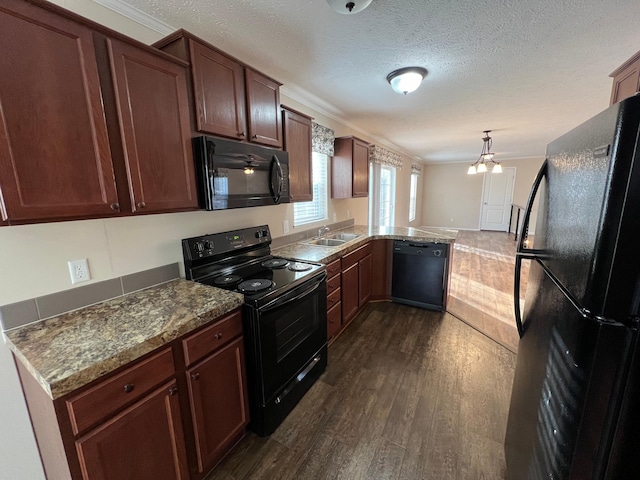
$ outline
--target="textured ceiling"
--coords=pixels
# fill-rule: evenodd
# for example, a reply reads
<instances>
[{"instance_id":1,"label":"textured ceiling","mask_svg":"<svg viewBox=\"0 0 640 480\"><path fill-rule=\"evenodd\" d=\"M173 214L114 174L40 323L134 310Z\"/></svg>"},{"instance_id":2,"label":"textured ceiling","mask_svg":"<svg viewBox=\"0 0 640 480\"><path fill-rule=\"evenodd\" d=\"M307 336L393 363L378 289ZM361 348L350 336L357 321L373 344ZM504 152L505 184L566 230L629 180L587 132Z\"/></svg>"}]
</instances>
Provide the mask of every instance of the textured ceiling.
<instances>
[{"instance_id":1,"label":"textured ceiling","mask_svg":"<svg viewBox=\"0 0 640 480\"><path fill-rule=\"evenodd\" d=\"M424 162L475 161L482 147L482 130L491 129L496 160L544 156L545 144L607 107L611 88L609 73L640 49L640 5L637 0L459 0L374 0L365 11L352 15L339 15L322 0L126 0L131 5L177 28L184 28L282 82L289 91L325 101L324 109L389 146ZM430 71L419 90L406 96L393 93L385 78L391 70L407 66L423 66Z\"/></svg>"}]
</instances>

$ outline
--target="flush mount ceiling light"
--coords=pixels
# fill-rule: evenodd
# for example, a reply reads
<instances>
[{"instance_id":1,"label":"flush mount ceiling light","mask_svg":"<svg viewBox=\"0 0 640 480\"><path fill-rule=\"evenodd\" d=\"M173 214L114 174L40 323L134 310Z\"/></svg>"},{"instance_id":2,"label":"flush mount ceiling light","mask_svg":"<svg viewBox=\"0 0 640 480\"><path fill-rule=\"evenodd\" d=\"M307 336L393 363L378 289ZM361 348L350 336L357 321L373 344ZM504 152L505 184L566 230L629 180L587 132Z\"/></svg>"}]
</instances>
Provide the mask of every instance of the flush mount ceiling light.
<instances>
[{"instance_id":1,"label":"flush mount ceiling light","mask_svg":"<svg viewBox=\"0 0 640 480\"><path fill-rule=\"evenodd\" d=\"M344 14L352 14L357 13L365 9L370 4L372 0L327 0L327 3L335 10L339 13Z\"/></svg>"},{"instance_id":2,"label":"flush mount ceiling light","mask_svg":"<svg viewBox=\"0 0 640 480\"><path fill-rule=\"evenodd\" d=\"M388 74L387 80L395 92L406 95L408 93L415 91L420 85L422 81L428 72L425 68L419 67L406 67L394 71Z\"/></svg>"},{"instance_id":3,"label":"flush mount ceiling light","mask_svg":"<svg viewBox=\"0 0 640 480\"><path fill-rule=\"evenodd\" d=\"M483 147L479 158L469 166L467 173L470 174L483 173L488 171L487 166L492 163L492 173L502 173L502 169L501 164L493 160L494 155L491 151L492 139L488 134L492 131L488 130L483 132L484 133L483 142Z\"/></svg>"}]
</instances>

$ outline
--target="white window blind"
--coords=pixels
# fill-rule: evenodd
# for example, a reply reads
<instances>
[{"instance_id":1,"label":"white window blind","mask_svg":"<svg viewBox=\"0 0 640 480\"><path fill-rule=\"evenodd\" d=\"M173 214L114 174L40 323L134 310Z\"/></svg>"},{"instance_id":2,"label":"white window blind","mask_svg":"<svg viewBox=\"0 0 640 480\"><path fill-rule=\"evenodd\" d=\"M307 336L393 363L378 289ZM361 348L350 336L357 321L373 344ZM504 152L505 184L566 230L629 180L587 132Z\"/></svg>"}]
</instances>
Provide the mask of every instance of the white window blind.
<instances>
[{"instance_id":1,"label":"white window blind","mask_svg":"<svg viewBox=\"0 0 640 480\"><path fill-rule=\"evenodd\" d=\"M370 225L381 226L394 226L395 198L396 168L391 166L374 163L370 163L369 218Z\"/></svg>"},{"instance_id":2,"label":"white window blind","mask_svg":"<svg viewBox=\"0 0 640 480\"><path fill-rule=\"evenodd\" d=\"M312 182L313 200L308 202L300 202L294 203L294 226L296 226L326 220L328 217L328 190L327 186L328 168L328 156L322 153L312 152Z\"/></svg>"},{"instance_id":3,"label":"white window blind","mask_svg":"<svg viewBox=\"0 0 640 480\"><path fill-rule=\"evenodd\" d=\"M418 174L412 172L410 182L410 191L409 214L409 222L414 221L416 218L417 194L417 188Z\"/></svg>"}]
</instances>

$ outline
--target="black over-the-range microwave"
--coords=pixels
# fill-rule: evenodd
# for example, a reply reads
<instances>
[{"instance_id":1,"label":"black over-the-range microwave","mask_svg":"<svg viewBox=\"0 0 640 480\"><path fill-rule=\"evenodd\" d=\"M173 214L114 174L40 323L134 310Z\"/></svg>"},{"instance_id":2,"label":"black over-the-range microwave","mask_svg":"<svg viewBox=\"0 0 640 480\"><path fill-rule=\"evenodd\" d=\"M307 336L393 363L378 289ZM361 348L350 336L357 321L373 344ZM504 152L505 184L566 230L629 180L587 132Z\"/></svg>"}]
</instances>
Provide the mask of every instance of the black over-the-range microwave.
<instances>
[{"instance_id":1,"label":"black over-the-range microwave","mask_svg":"<svg viewBox=\"0 0 640 480\"><path fill-rule=\"evenodd\" d=\"M214 210L290 203L289 184L289 158L287 152L257 145L205 136L193 138L200 207L208 210Z\"/></svg>"}]
</instances>

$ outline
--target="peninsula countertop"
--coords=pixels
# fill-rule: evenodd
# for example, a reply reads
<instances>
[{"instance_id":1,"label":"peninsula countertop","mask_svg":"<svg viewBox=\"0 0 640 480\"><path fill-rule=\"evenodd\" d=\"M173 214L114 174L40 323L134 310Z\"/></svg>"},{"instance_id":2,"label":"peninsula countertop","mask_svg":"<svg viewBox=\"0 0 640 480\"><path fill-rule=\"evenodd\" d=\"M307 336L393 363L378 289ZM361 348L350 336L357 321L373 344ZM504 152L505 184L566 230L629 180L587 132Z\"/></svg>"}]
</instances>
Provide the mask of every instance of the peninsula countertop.
<instances>
[{"instance_id":1,"label":"peninsula countertop","mask_svg":"<svg viewBox=\"0 0 640 480\"><path fill-rule=\"evenodd\" d=\"M243 305L243 295L181 279L172 281L5 332L8 346L37 380L51 398L56 399L130 362Z\"/></svg>"},{"instance_id":2,"label":"peninsula countertop","mask_svg":"<svg viewBox=\"0 0 640 480\"><path fill-rule=\"evenodd\" d=\"M352 226L342 229L328 232L322 236L328 238L337 233L346 233L359 235L355 239L336 246L329 246L311 245L307 243L310 239L285 245L272 250L273 255L301 260L324 263L328 263L358 248L371 240L381 239L402 240L411 240L425 242L454 243L457 236L458 230L439 228L411 227L383 227L361 226Z\"/></svg>"}]
</instances>

